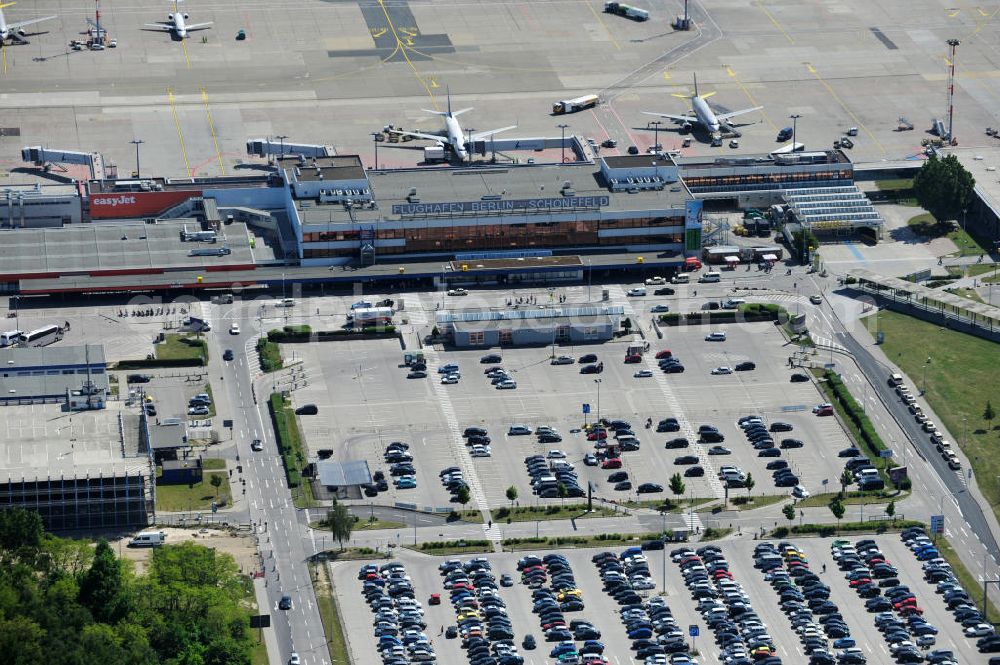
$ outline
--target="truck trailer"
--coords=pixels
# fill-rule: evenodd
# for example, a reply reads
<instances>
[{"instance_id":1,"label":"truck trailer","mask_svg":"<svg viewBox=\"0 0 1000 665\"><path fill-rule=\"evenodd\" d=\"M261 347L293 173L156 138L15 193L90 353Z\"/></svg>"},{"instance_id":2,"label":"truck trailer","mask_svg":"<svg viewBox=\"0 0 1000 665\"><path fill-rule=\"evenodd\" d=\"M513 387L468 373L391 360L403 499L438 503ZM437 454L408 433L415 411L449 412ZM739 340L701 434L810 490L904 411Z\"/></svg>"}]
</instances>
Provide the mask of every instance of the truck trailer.
<instances>
[{"instance_id":1,"label":"truck trailer","mask_svg":"<svg viewBox=\"0 0 1000 665\"><path fill-rule=\"evenodd\" d=\"M591 94L568 100L559 101L553 104L553 113L558 114L571 113L575 112L596 106L599 101L599 96Z\"/></svg>"},{"instance_id":2,"label":"truck trailer","mask_svg":"<svg viewBox=\"0 0 1000 665\"><path fill-rule=\"evenodd\" d=\"M648 11L622 3L609 1L605 3L604 12L626 17L636 21L645 21L649 19L649 15Z\"/></svg>"},{"instance_id":3,"label":"truck trailer","mask_svg":"<svg viewBox=\"0 0 1000 665\"><path fill-rule=\"evenodd\" d=\"M347 316L347 320L350 325L354 327L361 327L377 325L387 325L392 323L393 309L390 307L374 307L372 308L363 308L352 310Z\"/></svg>"}]
</instances>

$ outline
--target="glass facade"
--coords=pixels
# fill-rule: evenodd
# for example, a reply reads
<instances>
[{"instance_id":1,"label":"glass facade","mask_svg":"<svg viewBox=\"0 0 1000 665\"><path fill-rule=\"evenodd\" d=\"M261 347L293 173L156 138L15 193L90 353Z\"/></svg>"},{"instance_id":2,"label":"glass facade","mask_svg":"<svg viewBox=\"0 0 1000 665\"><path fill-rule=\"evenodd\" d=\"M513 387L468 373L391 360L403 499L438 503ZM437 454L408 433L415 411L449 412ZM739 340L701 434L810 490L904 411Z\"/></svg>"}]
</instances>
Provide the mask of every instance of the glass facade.
<instances>
[{"instance_id":1,"label":"glass facade","mask_svg":"<svg viewBox=\"0 0 1000 665\"><path fill-rule=\"evenodd\" d=\"M816 186L832 182L853 182L853 170L848 167L837 170L812 172L792 170L768 173L746 173L720 176L716 175L709 176L685 175L684 181L691 192L721 191L748 191L772 188L797 187L808 185Z\"/></svg>"},{"instance_id":2,"label":"glass facade","mask_svg":"<svg viewBox=\"0 0 1000 665\"><path fill-rule=\"evenodd\" d=\"M509 249L561 247L566 246L600 246L630 244L670 244L683 242L683 217L659 217L646 218L500 224L437 226L418 226L400 229L377 229L375 233L375 247L378 254L442 252L448 253L479 250L495 251ZM304 232L302 243L344 241L361 242L361 231L356 230ZM303 258L314 258L356 255L358 247L310 248L305 244ZM648 229L648 233L636 235L599 237L599 231L607 229ZM403 240L406 244L398 246L379 245L379 240ZM657 225L679 227L675 233L657 229Z\"/></svg>"}]
</instances>

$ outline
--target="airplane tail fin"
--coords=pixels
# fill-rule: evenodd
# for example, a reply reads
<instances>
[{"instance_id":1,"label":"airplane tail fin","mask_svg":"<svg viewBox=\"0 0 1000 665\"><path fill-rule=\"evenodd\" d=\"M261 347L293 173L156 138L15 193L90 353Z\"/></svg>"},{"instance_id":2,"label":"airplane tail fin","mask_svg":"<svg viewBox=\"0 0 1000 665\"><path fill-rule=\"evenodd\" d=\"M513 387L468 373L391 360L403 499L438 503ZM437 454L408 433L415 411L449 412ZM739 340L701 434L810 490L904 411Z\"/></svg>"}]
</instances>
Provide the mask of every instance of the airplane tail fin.
<instances>
[{"instance_id":1,"label":"airplane tail fin","mask_svg":"<svg viewBox=\"0 0 1000 665\"><path fill-rule=\"evenodd\" d=\"M699 92L697 80L697 74L695 73L693 74L694 84L694 95L695 97L699 96Z\"/></svg>"}]
</instances>

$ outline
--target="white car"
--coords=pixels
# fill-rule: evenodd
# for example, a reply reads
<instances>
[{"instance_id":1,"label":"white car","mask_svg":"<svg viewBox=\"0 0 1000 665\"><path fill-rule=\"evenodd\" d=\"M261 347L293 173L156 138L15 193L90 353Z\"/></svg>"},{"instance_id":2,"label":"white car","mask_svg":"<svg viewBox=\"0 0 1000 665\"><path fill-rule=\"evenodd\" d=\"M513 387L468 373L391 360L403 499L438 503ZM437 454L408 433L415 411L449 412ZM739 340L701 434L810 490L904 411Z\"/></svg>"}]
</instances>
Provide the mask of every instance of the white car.
<instances>
[{"instance_id":1,"label":"white car","mask_svg":"<svg viewBox=\"0 0 1000 665\"><path fill-rule=\"evenodd\" d=\"M726 333L723 331L718 331L716 332L712 332L705 336L705 341L726 341Z\"/></svg>"},{"instance_id":2,"label":"white car","mask_svg":"<svg viewBox=\"0 0 1000 665\"><path fill-rule=\"evenodd\" d=\"M232 335L239 335L240 333L240 326L234 322L229 329L229 333Z\"/></svg>"},{"instance_id":3,"label":"white car","mask_svg":"<svg viewBox=\"0 0 1000 665\"><path fill-rule=\"evenodd\" d=\"M662 285L666 284L666 279L661 276L657 276L649 278L645 279L645 285Z\"/></svg>"},{"instance_id":4,"label":"white car","mask_svg":"<svg viewBox=\"0 0 1000 665\"><path fill-rule=\"evenodd\" d=\"M634 373L634 378L648 378L653 376L652 370L647 369L642 369Z\"/></svg>"},{"instance_id":5,"label":"white car","mask_svg":"<svg viewBox=\"0 0 1000 665\"><path fill-rule=\"evenodd\" d=\"M646 296L646 291L645 287L638 287L636 288L632 288L627 291L626 295L630 297L639 297Z\"/></svg>"},{"instance_id":6,"label":"white car","mask_svg":"<svg viewBox=\"0 0 1000 665\"><path fill-rule=\"evenodd\" d=\"M447 291L447 295L452 296L464 296L468 295L468 291L463 288L454 288L456 289L451 289Z\"/></svg>"},{"instance_id":7,"label":"white car","mask_svg":"<svg viewBox=\"0 0 1000 665\"><path fill-rule=\"evenodd\" d=\"M734 373L731 367L725 366L721 366L715 368L711 370L711 375L726 375Z\"/></svg>"},{"instance_id":8,"label":"white car","mask_svg":"<svg viewBox=\"0 0 1000 665\"><path fill-rule=\"evenodd\" d=\"M964 635L968 637L979 637L994 634L994 628L990 625L985 623L981 623L976 625L965 628Z\"/></svg>"},{"instance_id":9,"label":"white car","mask_svg":"<svg viewBox=\"0 0 1000 665\"><path fill-rule=\"evenodd\" d=\"M791 495L796 498L802 499L810 497L810 493L803 485L796 485L792 490Z\"/></svg>"},{"instance_id":10,"label":"white car","mask_svg":"<svg viewBox=\"0 0 1000 665\"><path fill-rule=\"evenodd\" d=\"M491 457L491 446L473 446L470 450L470 456L474 458L478 458Z\"/></svg>"},{"instance_id":11,"label":"white car","mask_svg":"<svg viewBox=\"0 0 1000 665\"><path fill-rule=\"evenodd\" d=\"M566 455L563 451L556 449L550 450L547 454L547 458L552 459L565 459Z\"/></svg>"},{"instance_id":12,"label":"white car","mask_svg":"<svg viewBox=\"0 0 1000 665\"><path fill-rule=\"evenodd\" d=\"M442 384L448 385L449 384L457 384L459 381L459 376L455 374L451 374L443 376L440 382Z\"/></svg>"},{"instance_id":13,"label":"white car","mask_svg":"<svg viewBox=\"0 0 1000 665\"><path fill-rule=\"evenodd\" d=\"M500 382L496 385L496 389L501 390L514 389L518 388L516 382L512 380L505 380Z\"/></svg>"},{"instance_id":14,"label":"white car","mask_svg":"<svg viewBox=\"0 0 1000 665\"><path fill-rule=\"evenodd\" d=\"M812 412L817 413L823 410L827 409L832 408L832 403L823 403L813 407Z\"/></svg>"},{"instance_id":15,"label":"white car","mask_svg":"<svg viewBox=\"0 0 1000 665\"><path fill-rule=\"evenodd\" d=\"M660 313L669 312L670 310L669 306L662 304L652 306L649 312L654 313Z\"/></svg>"},{"instance_id":16,"label":"white car","mask_svg":"<svg viewBox=\"0 0 1000 665\"><path fill-rule=\"evenodd\" d=\"M576 360L571 356L562 355L552 359L550 362L551 365L566 365L573 364Z\"/></svg>"},{"instance_id":17,"label":"white car","mask_svg":"<svg viewBox=\"0 0 1000 665\"><path fill-rule=\"evenodd\" d=\"M291 665L300 665L301 661L299 656L296 652L292 652L289 659L288 664Z\"/></svg>"}]
</instances>

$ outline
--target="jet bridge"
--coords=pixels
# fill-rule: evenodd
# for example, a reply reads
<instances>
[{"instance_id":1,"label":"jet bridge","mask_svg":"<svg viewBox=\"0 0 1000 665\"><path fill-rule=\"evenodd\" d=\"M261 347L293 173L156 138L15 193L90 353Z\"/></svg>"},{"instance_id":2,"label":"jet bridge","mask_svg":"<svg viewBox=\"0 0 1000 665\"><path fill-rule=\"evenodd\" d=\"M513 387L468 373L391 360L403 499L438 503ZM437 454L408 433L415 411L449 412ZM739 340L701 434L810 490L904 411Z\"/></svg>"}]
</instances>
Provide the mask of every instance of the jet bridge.
<instances>
[{"instance_id":1,"label":"jet bridge","mask_svg":"<svg viewBox=\"0 0 1000 665\"><path fill-rule=\"evenodd\" d=\"M86 165L90 170L90 179L103 180L117 177L117 166L111 162L107 162L101 153L72 151L48 148L40 146L24 147L21 152L22 161L31 163L40 168L49 171L55 168L64 172L68 170L62 165L68 164L77 165Z\"/></svg>"},{"instance_id":2,"label":"jet bridge","mask_svg":"<svg viewBox=\"0 0 1000 665\"><path fill-rule=\"evenodd\" d=\"M249 139L246 144L247 154L263 157L279 156L293 156L302 155L308 158L321 157L332 157L337 155L335 146L325 145L305 144L293 143L285 141L275 141L270 138Z\"/></svg>"}]
</instances>

